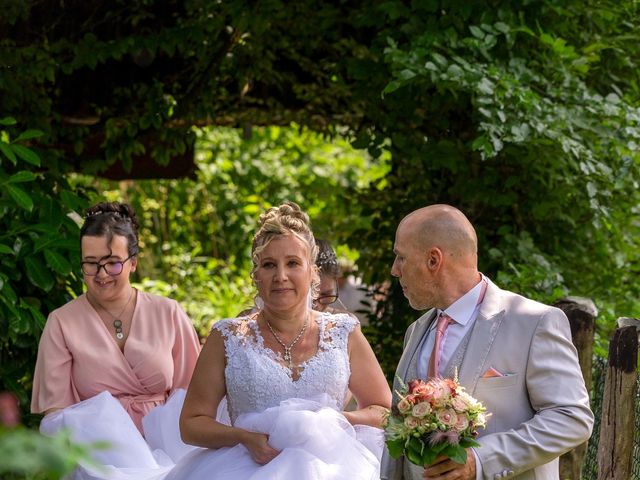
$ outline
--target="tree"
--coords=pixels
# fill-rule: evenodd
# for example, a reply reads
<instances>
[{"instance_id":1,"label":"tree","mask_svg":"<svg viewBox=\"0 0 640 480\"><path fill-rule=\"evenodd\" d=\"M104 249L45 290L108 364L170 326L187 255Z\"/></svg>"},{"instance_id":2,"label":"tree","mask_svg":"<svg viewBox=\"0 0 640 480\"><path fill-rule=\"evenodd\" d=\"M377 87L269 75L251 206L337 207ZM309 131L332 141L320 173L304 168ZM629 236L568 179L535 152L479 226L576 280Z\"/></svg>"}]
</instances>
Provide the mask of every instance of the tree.
<instances>
[{"instance_id":1,"label":"tree","mask_svg":"<svg viewBox=\"0 0 640 480\"><path fill-rule=\"evenodd\" d=\"M430 203L451 203L464 210L479 230L481 269L505 287L547 302L569 293L592 297L603 310L599 354L614 325L615 312L637 312L638 236L639 123L638 70L637 5L631 2L415 2L409 9L401 2L387 2L388 17L379 20L382 29L393 17L396 29L388 34L383 56L392 73L377 110L370 113L362 144L377 149L381 139L389 139L393 160L386 188L362 194L363 213L374 217L375 229L356 233L357 242L378 247L360 257L367 280L376 283L385 279L392 260L391 243L398 220L411 210ZM406 312L405 299L392 287L389 303L374 322L378 343L393 342L397 349L406 323L417 315Z\"/></svg>"},{"instance_id":2,"label":"tree","mask_svg":"<svg viewBox=\"0 0 640 480\"><path fill-rule=\"evenodd\" d=\"M65 178L54 171L40 173L41 157L35 150L25 147L22 143L40 136L41 132L34 130L26 130L13 139L5 129L16 124L13 118L5 118L0 121L0 186L0 274L0 391L8 390L16 393L23 407L29 404L32 376L40 334L44 326L47 313L69 300L72 293L81 291L81 279L77 258L79 254L78 225L65 212L79 210L85 205L82 191L72 191Z\"/></svg>"},{"instance_id":3,"label":"tree","mask_svg":"<svg viewBox=\"0 0 640 480\"><path fill-rule=\"evenodd\" d=\"M224 125L251 131L251 125L288 125L293 122L327 134L344 136L376 158L385 150L392 154L388 177L358 194L356 215L371 226L350 233L349 245L361 252L359 265L367 283L376 284L388 280L394 230L401 216L426 203L451 202L464 210L479 230L483 271L505 286L547 302L567 293L591 296L605 311L605 322L617 314L638 315L638 165L638 2L584 0L476 1L453 0L330 2L264 0L260 2L193 0L186 2L96 2L64 4L48 1L9 3L0 20L0 111L17 119L22 127L44 131L31 145L49 152L42 166L43 171L73 169L89 173L120 163L135 177L158 175L148 159L168 166L169 173L193 171L186 163L195 141L194 125ZM371 331L377 344L390 343L388 371L396 357L402 330L414 316L394 286ZM601 326L600 333L606 339L610 324Z\"/></svg>"}]
</instances>

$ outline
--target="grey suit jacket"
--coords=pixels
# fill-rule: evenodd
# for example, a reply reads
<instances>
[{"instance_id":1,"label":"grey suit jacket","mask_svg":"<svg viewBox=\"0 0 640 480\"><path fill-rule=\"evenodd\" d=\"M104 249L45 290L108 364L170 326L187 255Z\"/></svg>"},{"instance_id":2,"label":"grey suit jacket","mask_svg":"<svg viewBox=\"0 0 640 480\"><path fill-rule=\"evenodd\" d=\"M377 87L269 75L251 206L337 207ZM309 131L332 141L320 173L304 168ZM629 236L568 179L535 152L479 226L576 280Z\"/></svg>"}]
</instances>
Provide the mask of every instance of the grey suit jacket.
<instances>
[{"instance_id":1,"label":"grey suit jacket","mask_svg":"<svg viewBox=\"0 0 640 480\"><path fill-rule=\"evenodd\" d=\"M593 426L593 415L589 407L589 400L571 337L568 321L563 311L500 289L490 281L471 333L471 337L459 369L459 380L468 392L483 403L491 414L486 429L480 431L479 442L481 446L475 450L482 468L482 478L488 480L511 478L522 480L559 480L558 456L588 440ZM411 325L406 332L403 353L395 374L406 382L409 368L416 360L421 342L435 316L435 310L430 310ZM385 450L382 461L381 479L398 480L402 478L404 459L393 460ZM483 373L492 367L505 375L501 377L483 378ZM399 388L397 379L394 383L394 391Z\"/></svg>"}]
</instances>

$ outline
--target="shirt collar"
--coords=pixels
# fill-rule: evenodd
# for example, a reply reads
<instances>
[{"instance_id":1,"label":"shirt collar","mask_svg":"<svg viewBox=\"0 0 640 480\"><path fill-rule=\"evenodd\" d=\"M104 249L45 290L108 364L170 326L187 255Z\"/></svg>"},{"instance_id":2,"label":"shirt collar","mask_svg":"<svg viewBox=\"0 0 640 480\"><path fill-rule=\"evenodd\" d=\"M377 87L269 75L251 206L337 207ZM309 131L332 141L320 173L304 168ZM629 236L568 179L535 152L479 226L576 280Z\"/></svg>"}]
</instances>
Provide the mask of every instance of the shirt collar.
<instances>
[{"instance_id":1,"label":"shirt collar","mask_svg":"<svg viewBox=\"0 0 640 480\"><path fill-rule=\"evenodd\" d=\"M465 325L469 322L478 306L483 287L486 281L485 276L481 274L481 280L470 290L443 311L458 324Z\"/></svg>"}]
</instances>

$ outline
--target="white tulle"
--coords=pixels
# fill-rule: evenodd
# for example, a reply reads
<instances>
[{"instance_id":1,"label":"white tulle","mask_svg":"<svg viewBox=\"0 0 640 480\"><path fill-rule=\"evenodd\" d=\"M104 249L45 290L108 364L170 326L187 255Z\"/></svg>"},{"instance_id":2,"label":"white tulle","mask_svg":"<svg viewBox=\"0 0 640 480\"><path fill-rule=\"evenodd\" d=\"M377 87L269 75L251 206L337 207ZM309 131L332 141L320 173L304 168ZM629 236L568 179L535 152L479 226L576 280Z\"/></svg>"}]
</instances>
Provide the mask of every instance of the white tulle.
<instances>
[{"instance_id":1,"label":"white tulle","mask_svg":"<svg viewBox=\"0 0 640 480\"><path fill-rule=\"evenodd\" d=\"M269 444L281 453L263 467L253 461L247 449L242 445L214 450L205 449L192 452L183 458L165 480L251 480L255 479L284 480L373 480L379 478L379 459L382 452L382 438L380 429L364 426L352 427L342 414L329 406L333 403L326 397L317 400L291 399L259 413L242 414L235 420L235 427L269 434Z\"/></svg>"},{"instance_id":2,"label":"white tulle","mask_svg":"<svg viewBox=\"0 0 640 480\"><path fill-rule=\"evenodd\" d=\"M51 435L62 429L69 430L74 441L89 445L99 442L108 448L92 449L92 463L84 462L74 473L71 478L75 480L159 480L164 478L182 456L197 448L185 444L180 440L178 421L186 390L181 389L174 392L164 405L154 408L143 420L146 440L142 436L121 404L108 391L74 405L48 415L42 421L40 427L42 433Z\"/></svg>"},{"instance_id":3,"label":"white tulle","mask_svg":"<svg viewBox=\"0 0 640 480\"><path fill-rule=\"evenodd\" d=\"M219 321L214 327L224 336L227 361L225 372L227 397L218 408L218 421L244 429L269 434L269 444L281 453L265 466L256 465L243 445L215 450L185 445L180 438L178 421L185 395L184 389L173 392L164 405L155 408L142 419L145 438L140 433L119 401L106 392L45 417L40 426L42 433L52 434L64 428L70 430L74 440L81 443L108 442L109 448L92 452L93 463L83 463L72 476L73 480L231 480L257 479L282 480L373 480L379 477L379 462L383 447L383 430L366 426L352 426L341 413L350 375L348 336L358 323L351 316L323 314L318 317L319 344L317 354L299 366L299 376L294 377L281 356L266 348L255 320L246 318Z\"/></svg>"},{"instance_id":4,"label":"white tulle","mask_svg":"<svg viewBox=\"0 0 640 480\"><path fill-rule=\"evenodd\" d=\"M185 456L168 476L166 480L239 480L254 479L297 480L370 480L379 478L379 461L383 446L382 430L366 426L352 426L341 413L350 375L348 351L348 336L358 323L349 315L322 314L318 318L319 341L317 354L299 366L300 374L295 379L280 355L265 347L256 319L228 319L216 323L214 327L224 338L227 363L225 374L229 415L234 426L248 430L268 434L269 444L281 452L265 466L256 464L243 444L225 448L194 451Z\"/></svg>"}]
</instances>

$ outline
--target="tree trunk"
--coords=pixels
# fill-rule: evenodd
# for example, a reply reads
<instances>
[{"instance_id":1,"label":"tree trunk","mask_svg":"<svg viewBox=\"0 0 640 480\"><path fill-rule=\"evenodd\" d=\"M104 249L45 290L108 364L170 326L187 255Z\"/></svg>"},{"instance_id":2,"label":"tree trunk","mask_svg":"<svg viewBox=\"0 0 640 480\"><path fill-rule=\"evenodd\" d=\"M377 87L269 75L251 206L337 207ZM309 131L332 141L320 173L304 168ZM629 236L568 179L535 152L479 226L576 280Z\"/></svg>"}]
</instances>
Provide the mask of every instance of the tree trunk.
<instances>
[{"instance_id":1,"label":"tree trunk","mask_svg":"<svg viewBox=\"0 0 640 480\"><path fill-rule=\"evenodd\" d=\"M610 343L609 352L608 368L606 374L598 452L598 480L615 480L631 478L635 417L635 403L637 383L637 375L636 370L638 351L638 337L635 327L630 326L617 329Z\"/></svg>"},{"instance_id":2,"label":"tree trunk","mask_svg":"<svg viewBox=\"0 0 640 480\"><path fill-rule=\"evenodd\" d=\"M572 341L577 350L580 365L587 391L591 393L592 383L592 361L595 326L595 321L597 314L597 309L591 299L579 297L568 297L555 303L556 307L562 309L567 316L571 327ZM587 441L561 456L559 470L561 480L573 480L581 478L583 462L587 447Z\"/></svg>"}]
</instances>

